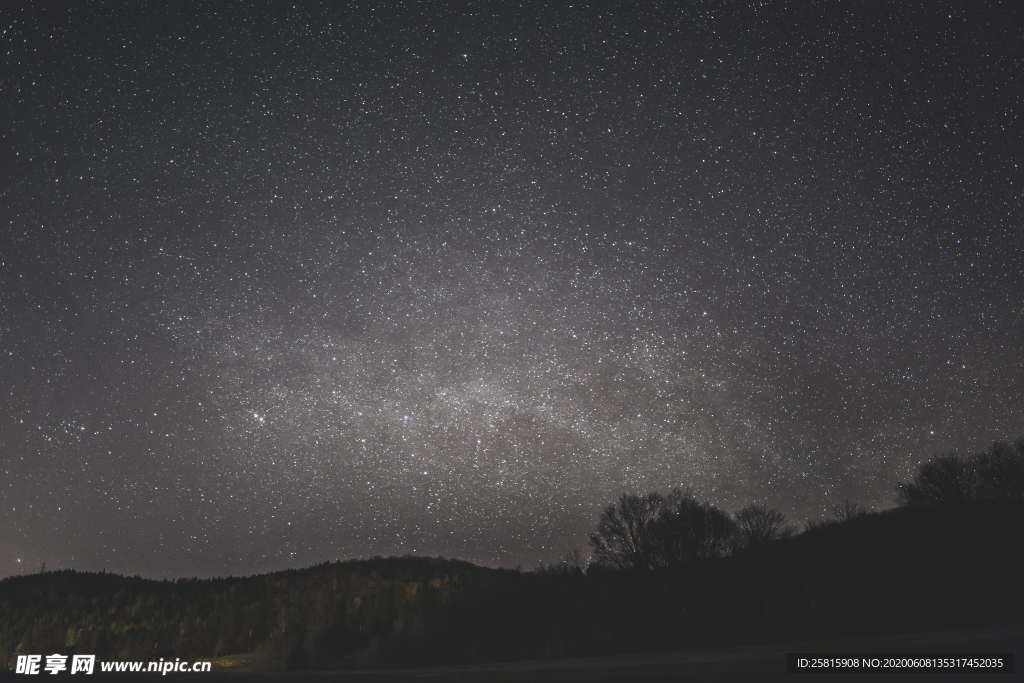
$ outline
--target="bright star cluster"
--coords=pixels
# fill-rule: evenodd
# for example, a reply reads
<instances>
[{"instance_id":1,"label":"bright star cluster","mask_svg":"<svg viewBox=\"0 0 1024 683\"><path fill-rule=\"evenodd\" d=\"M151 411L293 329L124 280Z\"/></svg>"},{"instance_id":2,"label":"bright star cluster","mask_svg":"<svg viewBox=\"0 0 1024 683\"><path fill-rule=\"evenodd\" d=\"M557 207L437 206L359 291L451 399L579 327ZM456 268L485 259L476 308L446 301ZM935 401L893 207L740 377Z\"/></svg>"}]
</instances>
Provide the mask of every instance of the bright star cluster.
<instances>
[{"instance_id":1,"label":"bright star cluster","mask_svg":"<svg viewBox=\"0 0 1024 683\"><path fill-rule=\"evenodd\" d=\"M920 460L1024 435L1024 271L1021 8L1012 3L728 4L709 2L608 5L299 3L265 6L206 3L42 5L30 2L0 11L0 447L0 575L48 565L164 576L246 574L342 558L412 553L457 557L490 565L529 567L583 545L600 509L622 492L686 488L729 511L760 500L802 521L846 500L883 508Z\"/></svg>"}]
</instances>

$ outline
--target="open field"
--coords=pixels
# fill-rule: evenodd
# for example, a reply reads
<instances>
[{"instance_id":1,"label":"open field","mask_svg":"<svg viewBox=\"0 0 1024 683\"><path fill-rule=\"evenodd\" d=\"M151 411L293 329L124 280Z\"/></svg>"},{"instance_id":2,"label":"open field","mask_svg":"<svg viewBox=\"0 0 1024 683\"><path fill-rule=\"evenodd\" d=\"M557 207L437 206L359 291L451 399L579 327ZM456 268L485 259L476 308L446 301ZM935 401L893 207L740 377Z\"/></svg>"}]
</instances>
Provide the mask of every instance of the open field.
<instances>
[{"instance_id":1,"label":"open field","mask_svg":"<svg viewBox=\"0 0 1024 683\"><path fill-rule=\"evenodd\" d=\"M398 683L403 681L477 683L491 682L504 683L548 682L587 683L602 681L674 681L679 682L748 680L769 681L802 681L907 680L906 675L869 674L799 675L785 673L785 654L791 652L872 653L982 653L1009 652L1015 655L1017 674L1024 654L1024 624L981 629L849 638L826 641L804 641L765 645L678 652L515 662L457 667L349 671L312 671L264 674L235 672L162 676L96 675L91 680L126 680L143 677L148 680L257 681L267 683L312 680L321 683ZM912 676L911 680L944 681L1014 680L1014 675L951 674L943 676L924 675ZM11 680L27 680L12 675Z\"/></svg>"}]
</instances>

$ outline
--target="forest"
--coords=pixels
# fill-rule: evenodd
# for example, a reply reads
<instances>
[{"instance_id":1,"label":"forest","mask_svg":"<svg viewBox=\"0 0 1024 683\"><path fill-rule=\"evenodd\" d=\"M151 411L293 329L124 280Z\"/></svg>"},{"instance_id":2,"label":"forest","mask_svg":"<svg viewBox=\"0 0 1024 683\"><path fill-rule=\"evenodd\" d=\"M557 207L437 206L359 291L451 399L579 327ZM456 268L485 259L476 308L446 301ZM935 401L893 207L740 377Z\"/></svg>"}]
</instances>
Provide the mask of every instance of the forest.
<instances>
[{"instance_id":1,"label":"forest","mask_svg":"<svg viewBox=\"0 0 1024 683\"><path fill-rule=\"evenodd\" d=\"M623 495L603 511L590 539L589 559L571 552L564 561L532 571L489 569L458 560L410 557L348 561L243 578L153 580L102 573L46 571L0 580L0 661L11 668L18 653L81 652L117 659L208 658L222 666L254 669L361 668L467 663L667 650L767 642L784 638L1013 624L1024 614L1024 526L1024 439L970 456L947 455L921 464L912 480L899 486L897 507L874 513L851 503L837 506L831 519L796 526L768 507L754 503L732 515L681 491Z\"/></svg>"}]
</instances>

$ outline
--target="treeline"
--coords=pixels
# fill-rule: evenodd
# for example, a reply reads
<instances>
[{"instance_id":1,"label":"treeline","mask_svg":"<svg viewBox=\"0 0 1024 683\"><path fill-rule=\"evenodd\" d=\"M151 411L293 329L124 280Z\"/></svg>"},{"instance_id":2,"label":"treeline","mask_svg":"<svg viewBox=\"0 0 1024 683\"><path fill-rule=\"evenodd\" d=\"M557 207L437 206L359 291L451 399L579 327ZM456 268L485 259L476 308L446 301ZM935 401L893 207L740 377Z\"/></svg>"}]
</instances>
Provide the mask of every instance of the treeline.
<instances>
[{"instance_id":1,"label":"treeline","mask_svg":"<svg viewBox=\"0 0 1024 683\"><path fill-rule=\"evenodd\" d=\"M931 630L1016 622L1024 611L1024 592L1019 589L1024 545L1024 441L949 463L950 456L926 463L900 489L901 507L871 514L855 505L840 506L830 523L806 526L801 534L777 512L755 505L731 515L679 492L622 497L603 513L593 535L590 562L578 555L541 573L493 570L449 559L396 558L337 563L255 577L164 582L61 570L0 580L0 663L11 665L17 653L92 653L116 659L213 658L241 654L253 669L422 665L569 656L759 642L792 637L822 637L893 630Z\"/></svg>"},{"instance_id":2,"label":"treeline","mask_svg":"<svg viewBox=\"0 0 1024 683\"><path fill-rule=\"evenodd\" d=\"M14 577L0 582L0 663L11 663L18 653L93 653L115 659L212 658L247 652L257 668L364 667L387 663L451 661L461 658L486 659L493 657L488 641L472 635L472 625L483 618L475 604L503 594L532 595L520 584L531 576L507 570L490 570L456 560L405 557L334 563L246 578L163 581L64 571ZM458 634L464 623L466 632L460 640L448 640Z\"/></svg>"},{"instance_id":3,"label":"treeline","mask_svg":"<svg viewBox=\"0 0 1024 683\"><path fill-rule=\"evenodd\" d=\"M785 515L763 505L753 504L739 511L734 517L710 504L698 502L695 498L677 489L666 495L651 493L646 495L624 494L601 514L597 529L590 537L592 554L590 563L594 568L620 570L647 570L679 568L699 561L723 557L747 548L752 548L792 534L794 529L787 525Z\"/></svg>"},{"instance_id":4,"label":"treeline","mask_svg":"<svg viewBox=\"0 0 1024 683\"><path fill-rule=\"evenodd\" d=\"M791 536L796 532L783 513L760 504L752 504L731 515L676 488L666 495L655 492L644 495L624 494L601 514L596 530L590 535L591 557L586 567L577 556L567 558L562 564L548 567L547 571L592 569L641 570L671 569L756 548L772 541ZM966 457L953 454L937 458L920 466L912 481L898 485L898 499L905 506L958 505L981 501L1024 501L1024 443L1023 439L1013 443L997 442L989 450ZM868 509L848 501L834 507L832 520L809 520L805 529L816 529L831 523L845 522L869 513Z\"/></svg>"},{"instance_id":5,"label":"treeline","mask_svg":"<svg viewBox=\"0 0 1024 683\"><path fill-rule=\"evenodd\" d=\"M929 461L920 466L913 481L899 485L899 501L904 505L921 506L942 504L955 505L977 501L994 500L1024 500L1024 438L1014 443L997 442L989 450L965 457L952 454Z\"/></svg>"}]
</instances>

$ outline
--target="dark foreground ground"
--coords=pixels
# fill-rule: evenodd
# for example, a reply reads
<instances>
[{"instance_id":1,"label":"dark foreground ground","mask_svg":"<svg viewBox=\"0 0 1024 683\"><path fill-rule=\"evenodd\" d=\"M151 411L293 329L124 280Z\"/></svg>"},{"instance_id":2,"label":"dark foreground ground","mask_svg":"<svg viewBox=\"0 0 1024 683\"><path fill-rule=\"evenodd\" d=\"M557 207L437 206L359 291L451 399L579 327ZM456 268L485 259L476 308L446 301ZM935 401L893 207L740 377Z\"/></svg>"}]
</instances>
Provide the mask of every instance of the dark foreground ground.
<instances>
[{"instance_id":1,"label":"dark foreground ground","mask_svg":"<svg viewBox=\"0 0 1024 683\"><path fill-rule=\"evenodd\" d=\"M971 630L904 634L825 641L802 641L772 645L679 652L507 663L445 668L344 671L309 671L282 673L213 672L208 674L148 675L114 674L75 677L87 680L113 681L133 679L240 683L244 681L293 683L308 680L323 683L396 683L405 681L474 683L493 682L505 683L548 682L588 683L598 681L674 681L678 682L717 681L961 681L1001 681L1020 680L1024 655L1024 624ZM836 654L871 653L927 654L1010 653L1014 654L1016 674L988 674L968 673L940 675L926 673L893 675L881 674L791 674L786 671L786 653L811 652ZM18 676L0 675L1 680L29 680L51 676Z\"/></svg>"}]
</instances>

